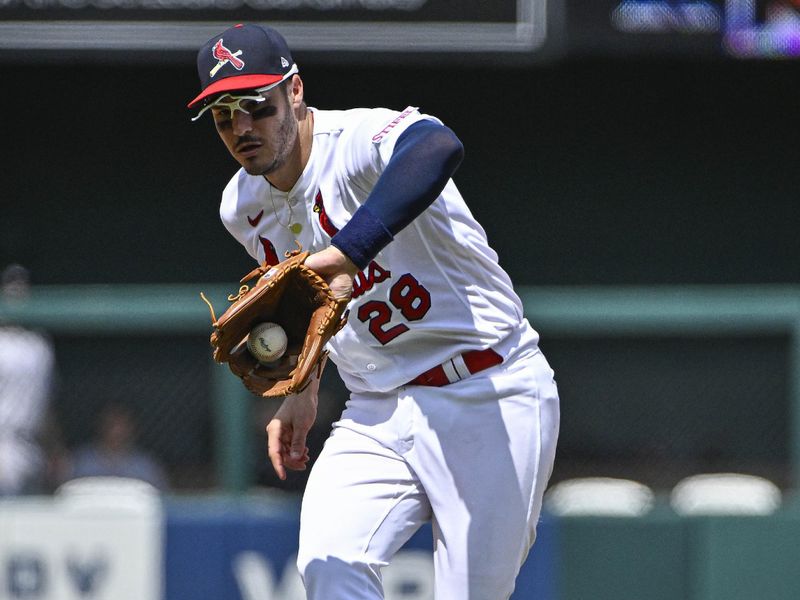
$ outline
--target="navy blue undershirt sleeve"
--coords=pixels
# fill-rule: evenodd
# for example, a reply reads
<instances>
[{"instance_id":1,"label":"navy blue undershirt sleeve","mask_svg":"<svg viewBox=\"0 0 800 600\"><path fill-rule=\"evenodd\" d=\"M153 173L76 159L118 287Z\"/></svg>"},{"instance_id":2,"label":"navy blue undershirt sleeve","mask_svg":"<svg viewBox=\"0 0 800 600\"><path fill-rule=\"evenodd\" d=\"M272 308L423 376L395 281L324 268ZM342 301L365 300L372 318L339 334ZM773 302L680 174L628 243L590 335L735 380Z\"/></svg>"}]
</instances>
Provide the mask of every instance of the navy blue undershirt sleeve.
<instances>
[{"instance_id":1,"label":"navy blue undershirt sleeve","mask_svg":"<svg viewBox=\"0 0 800 600\"><path fill-rule=\"evenodd\" d=\"M350 221L332 238L331 243L348 256L359 269L364 269L375 256L404 228L425 210L438 196L463 159L464 149L459 139L449 128L429 120L421 120L408 127L398 138L391 158L366 201L354 214Z\"/></svg>"}]
</instances>

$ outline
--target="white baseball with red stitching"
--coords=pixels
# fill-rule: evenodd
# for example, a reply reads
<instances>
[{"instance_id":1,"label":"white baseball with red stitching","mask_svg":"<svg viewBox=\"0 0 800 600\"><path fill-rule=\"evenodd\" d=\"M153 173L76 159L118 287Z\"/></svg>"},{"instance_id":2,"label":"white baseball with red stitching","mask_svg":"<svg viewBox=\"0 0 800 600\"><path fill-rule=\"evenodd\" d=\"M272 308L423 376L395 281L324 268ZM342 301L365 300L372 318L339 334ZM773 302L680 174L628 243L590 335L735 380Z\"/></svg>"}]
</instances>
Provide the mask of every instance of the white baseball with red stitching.
<instances>
[{"instance_id":1,"label":"white baseball with red stitching","mask_svg":"<svg viewBox=\"0 0 800 600\"><path fill-rule=\"evenodd\" d=\"M247 341L247 347L251 354L261 363L270 363L280 359L286 351L288 340L287 336L283 328L278 324L269 322L265 322L254 326L249 335Z\"/></svg>"}]
</instances>

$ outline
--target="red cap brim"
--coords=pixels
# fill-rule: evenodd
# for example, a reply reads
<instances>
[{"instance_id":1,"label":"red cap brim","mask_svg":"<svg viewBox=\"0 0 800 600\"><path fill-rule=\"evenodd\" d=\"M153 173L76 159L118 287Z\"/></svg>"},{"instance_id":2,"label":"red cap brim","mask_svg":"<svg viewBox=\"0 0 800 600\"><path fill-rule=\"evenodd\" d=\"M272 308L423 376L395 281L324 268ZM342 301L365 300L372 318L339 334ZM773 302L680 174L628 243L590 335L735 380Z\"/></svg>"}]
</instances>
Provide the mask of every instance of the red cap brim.
<instances>
[{"instance_id":1,"label":"red cap brim","mask_svg":"<svg viewBox=\"0 0 800 600\"><path fill-rule=\"evenodd\" d=\"M229 92L259 88L279 82L283 77L282 75L251 74L247 75L234 76L219 80L210 85L188 104L188 108L192 108L207 98L222 92Z\"/></svg>"}]
</instances>

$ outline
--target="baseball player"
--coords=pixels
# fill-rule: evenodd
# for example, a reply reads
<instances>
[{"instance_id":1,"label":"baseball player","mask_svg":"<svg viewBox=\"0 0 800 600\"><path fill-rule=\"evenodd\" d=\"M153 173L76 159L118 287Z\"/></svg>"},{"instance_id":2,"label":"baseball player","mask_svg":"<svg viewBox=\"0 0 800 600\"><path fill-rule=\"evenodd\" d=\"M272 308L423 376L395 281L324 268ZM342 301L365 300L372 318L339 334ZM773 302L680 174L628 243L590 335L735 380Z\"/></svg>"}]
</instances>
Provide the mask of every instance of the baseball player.
<instances>
[{"instance_id":1,"label":"baseball player","mask_svg":"<svg viewBox=\"0 0 800 600\"><path fill-rule=\"evenodd\" d=\"M305 264L326 278L334 292L351 297L348 324L329 342L330 355L351 395L309 477L302 504L298 564L310 600L371 600L383 598L380 570L425 521L433 523L436 597L441 600L497 600L510 597L517 573L533 543L543 495L553 465L559 424L559 403L553 373L538 347L538 336L524 317L521 302L451 178L462 158L463 148L455 134L438 120L410 106L401 111L383 109L319 110L306 105L303 83L284 38L271 27L238 24L209 40L199 51L197 61L202 92L188 104L200 116L209 112L224 144L241 167L223 191L220 215L226 228L257 262L276 263L298 243L311 253ZM287 396L267 428L269 457L278 476L284 479L287 469L304 469L309 459L305 438L316 416L318 380L299 394Z\"/></svg>"}]
</instances>

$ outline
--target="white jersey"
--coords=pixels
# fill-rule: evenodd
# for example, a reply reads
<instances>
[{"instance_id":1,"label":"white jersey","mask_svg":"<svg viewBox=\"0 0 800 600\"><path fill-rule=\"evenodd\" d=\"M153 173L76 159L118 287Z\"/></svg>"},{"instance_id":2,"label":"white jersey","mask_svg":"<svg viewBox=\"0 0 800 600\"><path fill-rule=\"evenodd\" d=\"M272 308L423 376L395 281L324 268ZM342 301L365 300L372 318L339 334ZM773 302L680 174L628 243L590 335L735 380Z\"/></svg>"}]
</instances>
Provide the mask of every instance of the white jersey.
<instances>
[{"instance_id":1,"label":"white jersey","mask_svg":"<svg viewBox=\"0 0 800 600\"><path fill-rule=\"evenodd\" d=\"M24 492L26 483L43 469L43 454L37 439L45 419L54 369L54 352L50 341L38 333L13 326L0 326L0 496Z\"/></svg>"},{"instance_id":2,"label":"white jersey","mask_svg":"<svg viewBox=\"0 0 800 600\"><path fill-rule=\"evenodd\" d=\"M374 258L356 278L347 326L329 342L330 354L349 390L356 392L383 392L402 386L423 372L466 351L493 348L505 357L523 344L536 344L539 338L523 318L522 305L483 230L471 214L455 184L450 179L439 197ZM424 118L439 121L410 107L401 112L385 109L313 110L313 140L309 161L299 179L288 193L273 188L263 176L250 176L241 168L224 190L220 212L224 225L258 262L276 263L299 242L305 250L316 252L330 246L331 237L350 220L355 211L365 202L392 155L397 138L410 125Z\"/></svg>"}]
</instances>

